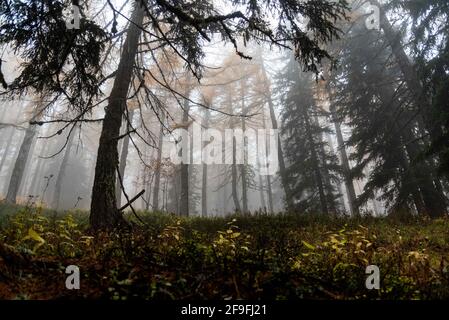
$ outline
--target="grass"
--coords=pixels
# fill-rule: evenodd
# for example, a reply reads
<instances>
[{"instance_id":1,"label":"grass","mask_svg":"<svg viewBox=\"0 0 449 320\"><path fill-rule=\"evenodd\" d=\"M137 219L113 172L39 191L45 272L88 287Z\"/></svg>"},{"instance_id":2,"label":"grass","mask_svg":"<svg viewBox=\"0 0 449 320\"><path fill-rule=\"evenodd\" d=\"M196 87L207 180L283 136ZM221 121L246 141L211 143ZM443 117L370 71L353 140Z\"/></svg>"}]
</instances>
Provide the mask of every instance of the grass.
<instances>
[{"instance_id":1,"label":"grass","mask_svg":"<svg viewBox=\"0 0 449 320\"><path fill-rule=\"evenodd\" d=\"M58 213L41 208L0 206L0 298L13 299L97 298L121 300L130 299L392 299L449 299L449 219L427 220L418 219L404 222L383 218L364 217L360 218L331 217L320 215L282 214L273 216L265 215L235 215L224 217L201 218L197 217L183 218L161 213L139 212L146 225L139 224L131 233L125 231L95 234L88 233L87 212ZM79 266L81 273L81 290L67 290L65 286L65 268L71 264ZM373 264L380 268L380 290L369 290L365 287L366 267Z\"/></svg>"}]
</instances>

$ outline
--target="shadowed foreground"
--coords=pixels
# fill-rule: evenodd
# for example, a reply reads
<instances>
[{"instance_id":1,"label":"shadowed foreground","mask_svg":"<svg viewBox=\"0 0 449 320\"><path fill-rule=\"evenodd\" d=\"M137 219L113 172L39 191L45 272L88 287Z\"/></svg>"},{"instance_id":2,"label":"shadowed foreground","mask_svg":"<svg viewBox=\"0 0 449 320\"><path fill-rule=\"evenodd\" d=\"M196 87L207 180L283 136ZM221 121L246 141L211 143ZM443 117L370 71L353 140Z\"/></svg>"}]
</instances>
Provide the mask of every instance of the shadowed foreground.
<instances>
[{"instance_id":1,"label":"shadowed foreground","mask_svg":"<svg viewBox=\"0 0 449 320\"><path fill-rule=\"evenodd\" d=\"M13 299L99 298L108 299L293 299L300 298L325 299L449 299L449 275L447 258L449 250L449 219L440 219L429 221L417 220L399 224L391 220L376 218L349 219L324 217L320 215L234 216L223 218L182 218L156 213L139 213L147 225L135 228L132 233L94 234L87 233L87 213L77 212L56 215L38 208L19 208L0 206L0 299ZM65 289L66 274L64 269L69 265L79 266L81 274L80 290ZM376 264L380 269L380 290L366 290L366 265Z\"/></svg>"}]
</instances>

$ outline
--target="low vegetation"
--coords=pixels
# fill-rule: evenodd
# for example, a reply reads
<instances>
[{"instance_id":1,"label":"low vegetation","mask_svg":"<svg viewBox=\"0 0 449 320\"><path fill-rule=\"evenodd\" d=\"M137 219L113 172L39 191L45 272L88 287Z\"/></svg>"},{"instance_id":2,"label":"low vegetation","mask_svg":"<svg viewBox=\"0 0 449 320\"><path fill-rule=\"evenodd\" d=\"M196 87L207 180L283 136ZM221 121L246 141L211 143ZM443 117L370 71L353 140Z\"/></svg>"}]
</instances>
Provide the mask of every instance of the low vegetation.
<instances>
[{"instance_id":1,"label":"low vegetation","mask_svg":"<svg viewBox=\"0 0 449 320\"><path fill-rule=\"evenodd\" d=\"M145 225L136 223L132 232L125 231L94 234L88 230L87 216L83 211L59 214L34 207L16 208L1 206L0 240L0 298L17 299L77 298L134 299L335 299L449 299L449 274L447 254L449 250L449 219L419 220L398 223L384 218L363 217L358 219L317 215L302 215L284 214L273 216L255 214L250 217L238 215L216 218L185 218L159 213L139 213ZM81 270L81 290L69 290L65 288L65 267L76 264ZM365 286L366 277L365 270L370 263L380 267L380 290L368 290Z\"/></svg>"}]
</instances>

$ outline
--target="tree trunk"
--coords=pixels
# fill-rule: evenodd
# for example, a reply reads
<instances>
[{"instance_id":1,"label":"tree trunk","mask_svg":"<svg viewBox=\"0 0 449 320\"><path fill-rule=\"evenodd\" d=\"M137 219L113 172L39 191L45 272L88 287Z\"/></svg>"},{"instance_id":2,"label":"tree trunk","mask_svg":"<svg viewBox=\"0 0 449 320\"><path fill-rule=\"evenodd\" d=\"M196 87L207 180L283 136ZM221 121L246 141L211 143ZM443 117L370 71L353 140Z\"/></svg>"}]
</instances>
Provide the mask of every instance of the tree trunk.
<instances>
[{"instance_id":1,"label":"tree trunk","mask_svg":"<svg viewBox=\"0 0 449 320\"><path fill-rule=\"evenodd\" d=\"M155 180L153 192L153 210L158 212L159 208L159 197L160 185L162 158L163 136L163 126L161 123L159 134L158 146L157 155L157 167L155 173Z\"/></svg>"},{"instance_id":2,"label":"tree trunk","mask_svg":"<svg viewBox=\"0 0 449 320\"><path fill-rule=\"evenodd\" d=\"M4 130L9 130L9 134L6 138L7 142L4 152L2 156L2 159L0 163L0 175L6 160L8 157L13 139L16 132L16 128L12 127L6 129ZM19 120L19 119L22 114L22 112L23 108L21 106L18 111L14 122L15 125Z\"/></svg>"},{"instance_id":3,"label":"tree trunk","mask_svg":"<svg viewBox=\"0 0 449 320\"><path fill-rule=\"evenodd\" d=\"M403 76L409 90L415 103L416 108L420 108L422 119L428 132L429 132L432 141L436 141L443 135L442 128L437 124L433 123L432 118L433 118L431 104L428 98L426 97L424 89L414 65L409 59L405 51L401 42L400 34L394 31L394 30L386 15L382 5L377 0L373 0L373 4L380 8L380 25L384 33L385 37L391 48L394 56Z\"/></svg>"},{"instance_id":4,"label":"tree trunk","mask_svg":"<svg viewBox=\"0 0 449 320\"><path fill-rule=\"evenodd\" d=\"M113 86L105 113L102 130L100 138L95 170L95 177L92 192L92 197L90 217L90 224L93 229L98 229L115 227L123 221L121 214L117 208L115 187L116 179L116 172L118 164L118 154L117 147L123 113L126 102L128 90L130 86L135 58L137 52L139 39L144 16L144 10L139 1L135 1L134 9L132 14L131 21L123 47L119 64Z\"/></svg>"},{"instance_id":5,"label":"tree trunk","mask_svg":"<svg viewBox=\"0 0 449 320\"><path fill-rule=\"evenodd\" d=\"M284 190L287 209L291 211L294 208L292 195L290 187L288 183L288 178L286 173L286 169L284 157L280 135L278 135L278 139L277 143L278 151L279 172L281 180L282 185ZM265 95L268 103L271 123L274 130L278 130L278 125L274 109L274 104L272 100L271 92L270 88L268 84L268 79L262 56L260 54L261 67L263 74L265 84L266 82Z\"/></svg>"},{"instance_id":6,"label":"tree trunk","mask_svg":"<svg viewBox=\"0 0 449 320\"><path fill-rule=\"evenodd\" d=\"M180 170L181 188L180 203L180 207L179 214L182 216L189 216L189 164L182 162ZM189 102L186 98L184 101L184 108L182 120L183 124L187 123L189 119L189 114L190 106ZM189 140L189 134L187 133L185 137L181 137L188 140L186 142L182 141L183 145L186 149L182 148L183 159L187 159L187 155L184 156L190 148ZM189 98L190 92L189 87L186 91L185 96Z\"/></svg>"},{"instance_id":7,"label":"tree trunk","mask_svg":"<svg viewBox=\"0 0 449 320\"><path fill-rule=\"evenodd\" d=\"M259 181L259 189L261 204L261 210L262 208L265 213L267 209L265 197L264 192L264 187L263 178L259 171L258 175ZM261 165L259 159L257 159L258 169L261 170Z\"/></svg>"},{"instance_id":8,"label":"tree trunk","mask_svg":"<svg viewBox=\"0 0 449 320\"><path fill-rule=\"evenodd\" d=\"M242 205L243 213L248 213L248 190L247 183L248 185L247 176L247 172L248 148L247 141L243 135L243 163L240 167L242 183ZM246 116L247 110L245 103L245 83L243 80L242 85L242 92L241 97L242 111L242 115ZM242 128L243 134L245 134L246 128L246 124L245 117L241 117L242 124Z\"/></svg>"},{"instance_id":9,"label":"tree trunk","mask_svg":"<svg viewBox=\"0 0 449 320\"><path fill-rule=\"evenodd\" d=\"M447 212L444 200L444 195L440 193L433 183L431 170L424 161L414 163L413 167L413 171L419 187L425 207L425 212L421 212L433 218L445 216ZM410 127L402 128L402 132L404 143L406 143L406 149L411 162L415 162L422 152Z\"/></svg>"},{"instance_id":10,"label":"tree trunk","mask_svg":"<svg viewBox=\"0 0 449 320\"><path fill-rule=\"evenodd\" d=\"M329 214L323 181L319 166L319 160L314 140L312 134L310 120L307 112L304 108L303 115L304 113L304 119L306 127L307 137L309 141L312 160L314 164L314 170L315 182L317 186L319 194L321 209L323 214Z\"/></svg>"},{"instance_id":11,"label":"tree trunk","mask_svg":"<svg viewBox=\"0 0 449 320\"><path fill-rule=\"evenodd\" d=\"M340 157L343 170L345 187L347 195L350 212L351 216L360 215L359 209L356 203L356 195L351 174L351 169L349 163L348 157L346 151L343 137L339 120L337 119L335 107L332 103L330 109L332 120L334 124L337 140L338 146L340 153Z\"/></svg>"},{"instance_id":12,"label":"tree trunk","mask_svg":"<svg viewBox=\"0 0 449 320\"><path fill-rule=\"evenodd\" d=\"M74 137L75 137L76 132L72 132L68 138L67 144L66 147L62 161L58 172L56 177L55 186L55 190L53 195L52 206L53 209L57 210L59 209L61 194L62 185L64 180L65 174L70 157Z\"/></svg>"},{"instance_id":13,"label":"tree trunk","mask_svg":"<svg viewBox=\"0 0 449 320\"><path fill-rule=\"evenodd\" d=\"M241 209L237 190L238 181L238 177L236 159L236 140L234 136L233 138L233 143L232 160L233 158L232 166L231 171L232 169L232 179L231 183L232 187L232 196L234 204L235 210L236 211L241 213Z\"/></svg>"},{"instance_id":14,"label":"tree trunk","mask_svg":"<svg viewBox=\"0 0 449 320\"><path fill-rule=\"evenodd\" d=\"M124 181L127 157L128 155L130 138L129 134L124 137L121 153L119 164L119 170L120 176L122 179L122 181ZM117 176L116 185L116 197L118 206L121 206L121 202L122 191L120 181ZM134 110L130 110L128 113L129 118L126 123L127 123L126 127L128 132L130 128L130 124L132 124L134 114Z\"/></svg>"},{"instance_id":15,"label":"tree trunk","mask_svg":"<svg viewBox=\"0 0 449 320\"><path fill-rule=\"evenodd\" d=\"M23 178L26 165L31 149L36 132L35 126L29 125L25 132L25 136L23 140L16 160L14 166L10 180L7 193L6 200L9 203L16 203L16 200L21 183Z\"/></svg>"},{"instance_id":16,"label":"tree trunk","mask_svg":"<svg viewBox=\"0 0 449 320\"><path fill-rule=\"evenodd\" d=\"M325 192L327 203L328 211L334 214L337 214L337 209L335 205L333 189L332 184L330 177L329 171L326 164L326 152L324 146L324 138L322 133L319 133L319 137L318 156L319 162L322 166L321 170L322 176L324 180L325 186ZM318 118L316 114L313 116L314 123L317 127L321 127Z\"/></svg>"},{"instance_id":17,"label":"tree trunk","mask_svg":"<svg viewBox=\"0 0 449 320\"><path fill-rule=\"evenodd\" d=\"M202 216L205 217L207 216L207 190L208 184L207 186L208 173L208 169L207 165L208 164L203 161L202 168L202 195L201 199L202 207ZM204 125L207 129L209 126L210 114L210 110L206 109L205 114L204 121Z\"/></svg>"}]
</instances>

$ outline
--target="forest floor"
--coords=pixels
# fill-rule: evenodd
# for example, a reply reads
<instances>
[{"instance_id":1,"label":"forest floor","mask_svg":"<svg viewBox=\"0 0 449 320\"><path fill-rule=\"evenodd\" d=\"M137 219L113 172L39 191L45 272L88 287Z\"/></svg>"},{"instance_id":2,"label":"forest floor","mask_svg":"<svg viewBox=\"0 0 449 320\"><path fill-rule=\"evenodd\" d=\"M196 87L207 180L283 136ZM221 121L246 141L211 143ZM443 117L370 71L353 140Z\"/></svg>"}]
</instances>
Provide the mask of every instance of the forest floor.
<instances>
[{"instance_id":1,"label":"forest floor","mask_svg":"<svg viewBox=\"0 0 449 320\"><path fill-rule=\"evenodd\" d=\"M237 215L218 218L185 218L159 213L139 213L146 225L135 226L132 233L123 231L111 233L91 234L88 229L86 212L57 213L37 207L12 207L0 204L0 299L121 299L313 299L449 299L449 219L427 220L420 219L404 222L383 218L362 217L357 219L294 214L241 216ZM80 290L69 290L64 286L68 275L65 271L68 265L77 265L80 271ZM380 289L367 290L365 283L368 276L365 269L369 265L377 265L380 271Z\"/></svg>"}]
</instances>

